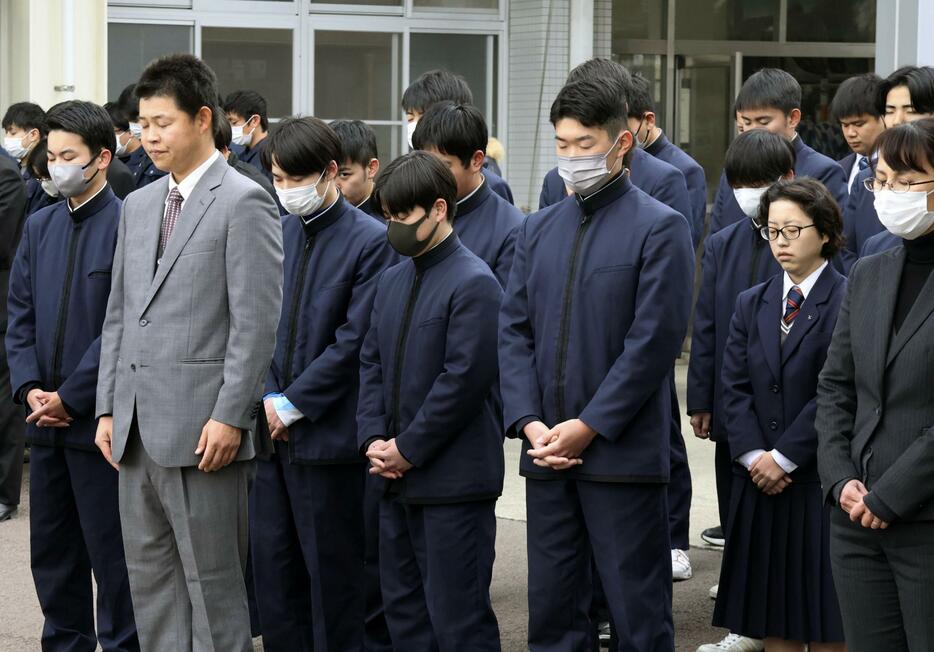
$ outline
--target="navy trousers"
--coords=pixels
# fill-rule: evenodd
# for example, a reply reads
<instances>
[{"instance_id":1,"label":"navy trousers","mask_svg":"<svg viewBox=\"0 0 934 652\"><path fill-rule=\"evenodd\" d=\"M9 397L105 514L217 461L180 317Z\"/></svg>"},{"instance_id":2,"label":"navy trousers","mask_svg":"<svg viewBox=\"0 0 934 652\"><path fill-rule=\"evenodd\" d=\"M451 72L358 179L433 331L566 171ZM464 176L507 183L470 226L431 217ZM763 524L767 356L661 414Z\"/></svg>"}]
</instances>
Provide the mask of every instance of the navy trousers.
<instances>
[{"instance_id":1,"label":"navy trousers","mask_svg":"<svg viewBox=\"0 0 934 652\"><path fill-rule=\"evenodd\" d=\"M662 484L601 483L568 479L544 480L528 479L526 483L529 612L529 651L534 652L590 652L594 644L591 605L593 595L592 564L596 567L608 604L619 651L670 652L674 649L674 633L671 609L672 583L666 485Z\"/></svg>"},{"instance_id":2,"label":"navy trousers","mask_svg":"<svg viewBox=\"0 0 934 652\"><path fill-rule=\"evenodd\" d=\"M250 536L254 581L265 652L345 652L363 650L364 601L363 464L305 465L289 463L286 446L276 442L277 453L268 461L258 461L256 478L250 496Z\"/></svg>"},{"instance_id":3,"label":"navy trousers","mask_svg":"<svg viewBox=\"0 0 934 652\"><path fill-rule=\"evenodd\" d=\"M718 509L721 526L726 533L729 517L733 476L733 461L727 441L722 442L715 442L715 476L717 493Z\"/></svg>"},{"instance_id":4,"label":"navy trousers","mask_svg":"<svg viewBox=\"0 0 934 652\"><path fill-rule=\"evenodd\" d=\"M379 506L380 500L385 490L385 480L369 474L369 465L365 467L364 505L364 518L365 552L364 558L366 591L365 612L364 649L367 652L393 652L390 636L384 613L379 574Z\"/></svg>"},{"instance_id":5,"label":"navy trousers","mask_svg":"<svg viewBox=\"0 0 934 652\"><path fill-rule=\"evenodd\" d=\"M675 385L673 370L670 376L670 386L672 417L670 448L670 478L667 491L671 547L687 551L689 547L689 529L692 494L692 480L688 460L686 446L681 428L680 410Z\"/></svg>"},{"instance_id":6,"label":"navy trousers","mask_svg":"<svg viewBox=\"0 0 934 652\"><path fill-rule=\"evenodd\" d=\"M32 445L30 461L30 528L31 568L39 601L45 620L42 633L42 651L94 652L99 644L105 652L139 650L121 531L118 501L118 475L99 452L49 446ZM92 575L97 586L96 629Z\"/></svg>"},{"instance_id":7,"label":"navy trousers","mask_svg":"<svg viewBox=\"0 0 934 652\"><path fill-rule=\"evenodd\" d=\"M409 505L401 503L395 495L387 494L380 501L379 563L385 614L394 648L400 652L500 652L501 648L497 618L493 611L489 592L495 553L495 500L435 505Z\"/></svg>"}]
</instances>

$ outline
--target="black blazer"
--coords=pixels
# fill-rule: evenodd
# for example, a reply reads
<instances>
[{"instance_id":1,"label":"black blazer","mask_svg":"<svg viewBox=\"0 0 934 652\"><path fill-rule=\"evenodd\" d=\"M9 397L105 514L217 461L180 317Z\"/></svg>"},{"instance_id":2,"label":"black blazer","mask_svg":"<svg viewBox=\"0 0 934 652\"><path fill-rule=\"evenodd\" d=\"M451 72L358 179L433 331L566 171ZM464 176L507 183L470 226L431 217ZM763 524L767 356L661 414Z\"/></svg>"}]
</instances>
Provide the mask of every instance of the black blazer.
<instances>
[{"instance_id":1,"label":"black blazer","mask_svg":"<svg viewBox=\"0 0 934 652\"><path fill-rule=\"evenodd\" d=\"M816 427L819 437L818 466L826 499L835 499L844 480L861 479L871 494L865 499L872 512L885 520L934 520L934 399L934 274L929 278L896 335L891 332L897 292L906 256L902 246L858 261L852 271L824 368L819 378Z\"/></svg>"}]
</instances>

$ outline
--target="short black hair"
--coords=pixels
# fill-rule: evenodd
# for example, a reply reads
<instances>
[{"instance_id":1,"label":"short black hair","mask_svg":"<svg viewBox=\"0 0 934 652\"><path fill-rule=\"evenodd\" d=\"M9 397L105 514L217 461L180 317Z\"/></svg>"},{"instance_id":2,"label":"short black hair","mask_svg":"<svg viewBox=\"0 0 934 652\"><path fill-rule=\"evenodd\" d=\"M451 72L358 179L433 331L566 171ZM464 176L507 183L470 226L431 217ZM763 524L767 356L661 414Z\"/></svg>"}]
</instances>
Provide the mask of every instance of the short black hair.
<instances>
[{"instance_id":1,"label":"short black hair","mask_svg":"<svg viewBox=\"0 0 934 652\"><path fill-rule=\"evenodd\" d=\"M743 84L736 98L734 106L736 112L755 109L779 109L787 116L795 109L800 109L802 101L802 91L800 85L794 77L786 71L774 68L763 68L749 77Z\"/></svg>"},{"instance_id":2,"label":"short black hair","mask_svg":"<svg viewBox=\"0 0 934 652\"><path fill-rule=\"evenodd\" d=\"M838 122L851 118L867 115L880 118L885 112L879 110L878 102L879 88L883 80L877 75L872 72L848 78L841 83L831 103L830 113L833 120Z\"/></svg>"},{"instance_id":3,"label":"short black hair","mask_svg":"<svg viewBox=\"0 0 934 652\"><path fill-rule=\"evenodd\" d=\"M34 103L28 102L20 102L10 105L4 115L0 124L4 130L8 129L14 125L27 131L34 129L38 130L42 136L46 135L48 131L46 123L46 114L40 106Z\"/></svg>"},{"instance_id":4,"label":"short black hair","mask_svg":"<svg viewBox=\"0 0 934 652\"><path fill-rule=\"evenodd\" d=\"M630 118L642 118L645 114L650 112L655 113L656 109L650 88L651 88L649 80L639 73L631 75L631 90L628 95L628 114Z\"/></svg>"},{"instance_id":5,"label":"short black hair","mask_svg":"<svg viewBox=\"0 0 934 652\"><path fill-rule=\"evenodd\" d=\"M934 113L934 68L927 66L904 66L893 72L881 82L878 91L878 110L880 115L884 115L887 95L895 87L904 86L908 88L912 104L916 112L925 113Z\"/></svg>"},{"instance_id":6,"label":"short black hair","mask_svg":"<svg viewBox=\"0 0 934 652\"><path fill-rule=\"evenodd\" d=\"M742 132L733 141L726 152L724 171L728 184L732 187L755 187L774 182L795 168L796 156L792 143L782 135L774 134L763 129L756 129Z\"/></svg>"},{"instance_id":7,"label":"short black hair","mask_svg":"<svg viewBox=\"0 0 934 652\"><path fill-rule=\"evenodd\" d=\"M376 179L371 201L377 206L387 219L391 216L410 212L417 206L429 212L438 198L443 199L447 207L447 220L453 220L456 209L456 182L450 169L434 156L423 151L413 151L394 160L379 173Z\"/></svg>"},{"instance_id":8,"label":"short black hair","mask_svg":"<svg viewBox=\"0 0 934 652\"><path fill-rule=\"evenodd\" d=\"M57 104L50 109L46 117L49 131L59 130L79 135L94 157L104 149L108 149L113 156L116 146L116 139L113 125L107 112L100 106L92 102L76 100L71 100Z\"/></svg>"},{"instance_id":9,"label":"short black hair","mask_svg":"<svg viewBox=\"0 0 934 652\"><path fill-rule=\"evenodd\" d=\"M129 130L129 122L125 112L119 104L114 102L108 102L103 105L103 107L110 117L113 127L120 129L121 131L125 131Z\"/></svg>"},{"instance_id":10,"label":"short black hair","mask_svg":"<svg viewBox=\"0 0 934 652\"><path fill-rule=\"evenodd\" d=\"M269 170L274 164L290 176L306 176L311 174L324 172L331 161L340 164L342 151L338 135L324 122L316 117L288 118L279 123L268 138L268 143L261 153L263 165Z\"/></svg>"},{"instance_id":11,"label":"short black hair","mask_svg":"<svg viewBox=\"0 0 934 652\"><path fill-rule=\"evenodd\" d=\"M813 222L819 234L828 237L828 242L823 245L820 255L826 259L832 259L844 246L845 242L842 212L834 197L820 181L806 177L789 181L781 181L774 184L765 192L760 202L758 218L760 224L767 224L770 206L774 201L785 200L795 203Z\"/></svg>"},{"instance_id":12,"label":"short black hair","mask_svg":"<svg viewBox=\"0 0 934 652\"><path fill-rule=\"evenodd\" d=\"M219 150L229 149L232 141L232 131L231 126L224 112L220 111L215 117L214 122L214 140L215 148Z\"/></svg>"},{"instance_id":13,"label":"short black hair","mask_svg":"<svg viewBox=\"0 0 934 652\"><path fill-rule=\"evenodd\" d=\"M408 86L402 96L401 104L404 111L412 111L425 112L431 105L441 101L449 100L459 104L473 104L473 98L472 93L464 77L446 70L436 69L424 73Z\"/></svg>"},{"instance_id":14,"label":"short black hair","mask_svg":"<svg viewBox=\"0 0 934 652\"><path fill-rule=\"evenodd\" d=\"M139 99L136 93L136 83L131 83L122 90L116 102L123 110L127 117L128 121L137 122L139 115Z\"/></svg>"},{"instance_id":15,"label":"short black hair","mask_svg":"<svg viewBox=\"0 0 934 652\"><path fill-rule=\"evenodd\" d=\"M241 117L245 120L249 120L253 115L259 115L261 127L264 131L268 130L268 125L267 104L265 99L257 92L250 90L239 90L228 94L223 103L223 110L228 113L234 113Z\"/></svg>"},{"instance_id":16,"label":"short black hair","mask_svg":"<svg viewBox=\"0 0 934 652\"><path fill-rule=\"evenodd\" d=\"M217 100L218 96L216 76L212 69L199 58L188 54L173 54L156 59L146 67L136 85L135 94L138 99L146 99L157 96L173 98L179 109L194 118L202 107L208 107L213 113L217 113Z\"/></svg>"},{"instance_id":17,"label":"short black hair","mask_svg":"<svg viewBox=\"0 0 934 652\"><path fill-rule=\"evenodd\" d=\"M633 91L633 81L630 72L622 65L610 59L602 58L592 58L580 64L571 70L566 80L566 84L585 80L596 81L613 86L612 90L618 95L618 99L624 103L624 114L628 112L629 97Z\"/></svg>"},{"instance_id":18,"label":"short black hair","mask_svg":"<svg viewBox=\"0 0 934 652\"><path fill-rule=\"evenodd\" d=\"M50 178L48 167L47 150L47 142L46 138L42 138L29 152L26 157L25 162L27 171L34 179L41 180Z\"/></svg>"},{"instance_id":19,"label":"short black hair","mask_svg":"<svg viewBox=\"0 0 934 652\"><path fill-rule=\"evenodd\" d=\"M934 118L926 118L920 120L902 124L885 130L877 139L874 146L875 150L878 154L895 173L902 173L912 171L925 173L925 165L934 166Z\"/></svg>"},{"instance_id":20,"label":"short black hair","mask_svg":"<svg viewBox=\"0 0 934 652\"><path fill-rule=\"evenodd\" d=\"M469 105L462 105L447 101L434 104L420 119L412 137L412 144L415 149L424 150L431 147L443 154L456 157L466 169L469 165L475 152L480 151L485 153L488 140L488 130L482 114L476 107Z\"/></svg>"},{"instance_id":21,"label":"short black hair","mask_svg":"<svg viewBox=\"0 0 934 652\"><path fill-rule=\"evenodd\" d=\"M576 120L586 127L591 128L599 127L614 137L625 128L627 115L625 98L621 97L615 85L586 78L566 84L559 92L551 107L550 114L550 121L553 126L562 119L568 118Z\"/></svg>"},{"instance_id":22,"label":"short black hair","mask_svg":"<svg viewBox=\"0 0 934 652\"><path fill-rule=\"evenodd\" d=\"M378 159L378 151L376 134L369 125L359 120L334 120L328 124L336 134L340 141L342 154L340 164L350 162L366 167L372 159Z\"/></svg>"}]
</instances>

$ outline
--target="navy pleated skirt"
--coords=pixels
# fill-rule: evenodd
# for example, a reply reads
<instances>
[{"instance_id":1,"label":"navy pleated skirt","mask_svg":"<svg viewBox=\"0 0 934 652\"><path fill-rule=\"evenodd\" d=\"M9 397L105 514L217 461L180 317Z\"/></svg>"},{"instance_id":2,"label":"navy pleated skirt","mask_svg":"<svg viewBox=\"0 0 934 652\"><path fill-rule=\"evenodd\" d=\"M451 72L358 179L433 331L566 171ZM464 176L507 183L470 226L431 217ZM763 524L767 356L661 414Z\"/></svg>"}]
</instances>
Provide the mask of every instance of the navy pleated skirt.
<instances>
[{"instance_id":1,"label":"navy pleated skirt","mask_svg":"<svg viewBox=\"0 0 934 652\"><path fill-rule=\"evenodd\" d=\"M829 508L823 504L819 482L792 483L778 496L768 496L761 492L748 477L734 475L725 547L713 624L743 636L806 642L840 642L844 640L840 611L832 577L829 555Z\"/></svg>"}]
</instances>

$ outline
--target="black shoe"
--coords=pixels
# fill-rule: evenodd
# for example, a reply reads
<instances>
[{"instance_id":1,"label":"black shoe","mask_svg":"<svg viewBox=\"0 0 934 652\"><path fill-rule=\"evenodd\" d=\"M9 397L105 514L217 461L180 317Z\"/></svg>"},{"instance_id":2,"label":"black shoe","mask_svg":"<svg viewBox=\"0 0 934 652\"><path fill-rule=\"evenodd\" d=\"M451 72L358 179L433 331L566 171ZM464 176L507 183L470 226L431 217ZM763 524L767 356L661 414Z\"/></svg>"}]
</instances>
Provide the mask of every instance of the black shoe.
<instances>
[{"instance_id":1,"label":"black shoe","mask_svg":"<svg viewBox=\"0 0 934 652\"><path fill-rule=\"evenodd\" d=\"M725 544L725 539L722 526L718 526L706 529L701 534L701 538L707 543L713 546L723 547Z\"/></svg>"},{"instance_id":2,"label":"black shoe","mask_svg":"<svg viewBox=\"0 0 934 652\"><path fill-rule=\"evenodd\" d=\"M0 522L8 520L18 511L18 505L9 505L0 503Z\"/></svg>"}]
</instances>

